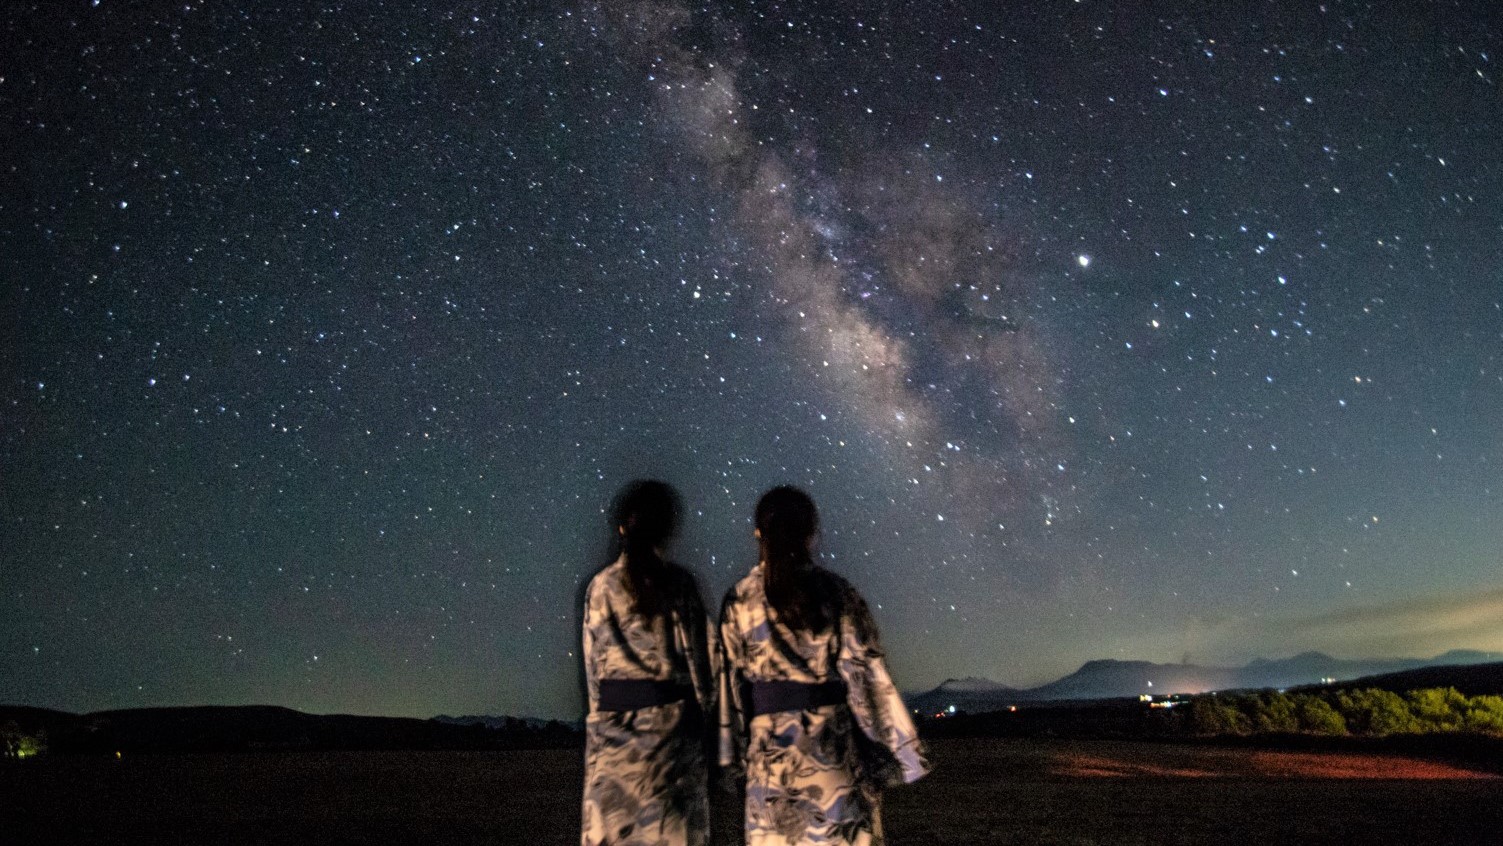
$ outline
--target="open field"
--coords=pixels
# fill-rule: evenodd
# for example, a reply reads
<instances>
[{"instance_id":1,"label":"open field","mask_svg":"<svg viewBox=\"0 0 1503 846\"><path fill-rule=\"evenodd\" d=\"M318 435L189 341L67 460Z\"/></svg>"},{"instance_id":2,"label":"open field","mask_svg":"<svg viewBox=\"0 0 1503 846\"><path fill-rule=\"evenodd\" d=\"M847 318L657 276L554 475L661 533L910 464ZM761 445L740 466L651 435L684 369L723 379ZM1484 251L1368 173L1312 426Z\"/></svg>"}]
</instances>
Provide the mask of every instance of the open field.
<instances>
[{"instance_id":1,"label":"open field","mask_svg":"<svg viewBox=\"0 0 1503 846\"><path fill-rule=\"evenodd\" d=\"M929 779L889 794L886 815L889 840L895 846L966 844L1496 843L1503 828L1503 780L1495 774L1401 756L1346 752L1298 752L1118 741L1052 741L996 739L942 739L933 744L936 771ZM573 749L495 752L378 752L128 756L120 760L58 756L0 768L1 841L8 843L93 842L118 843L575 843L581 754ZM727 797L717 807L725 835L738 831L737 806Z\"/></svg>"}]
</instances>

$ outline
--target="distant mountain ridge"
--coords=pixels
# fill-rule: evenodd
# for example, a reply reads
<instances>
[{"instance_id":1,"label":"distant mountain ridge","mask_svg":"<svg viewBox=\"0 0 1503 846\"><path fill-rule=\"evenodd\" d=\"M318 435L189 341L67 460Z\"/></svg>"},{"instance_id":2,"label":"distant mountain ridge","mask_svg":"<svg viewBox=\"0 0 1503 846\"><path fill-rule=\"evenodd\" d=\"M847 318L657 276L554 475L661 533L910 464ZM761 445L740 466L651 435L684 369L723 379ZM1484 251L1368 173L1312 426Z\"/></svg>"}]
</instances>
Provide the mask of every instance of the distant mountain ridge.
<instances>
[{"instance_id":1,"label":"distant mountain ridge","mask_svg":"<svg viewBox=\"0 0 1503 846\"><path fill-rule=\"evenodd\" d=\"M12 722L25 733L45 733L51 750L66 752L235 752L257 750L476 750L578 746L580 738L578 726L552 721L501 718L460 722L393 717L309 714L278 706L202 706L126 709L79 714L43 709L0 705L0 726Z\"/></svg>"},{"instance_id":2,"label":"distant mountain ridge","mask_svg":"<svg viewBox=\"0 0 1503 846\"><path fill-rule=\"evenodd\" d=\"M924 713L937 713L952 707L974 713L998 710L1017 703L1199 693L1218 690L1286 688L1447 666L1463 666L1503 661L1503 654L1469 650L1453 650L1431 658L1339 659L1313 650L1282 659L1256 659L1241 667L1211 667L1189 664L1162 664L1146 661L1099 659L1086 662L1078 670L1056 681L1029 689L1017 689L982 678L949 679L931 690L907 696L910 706Z\"/></svg>"}]
</instances>

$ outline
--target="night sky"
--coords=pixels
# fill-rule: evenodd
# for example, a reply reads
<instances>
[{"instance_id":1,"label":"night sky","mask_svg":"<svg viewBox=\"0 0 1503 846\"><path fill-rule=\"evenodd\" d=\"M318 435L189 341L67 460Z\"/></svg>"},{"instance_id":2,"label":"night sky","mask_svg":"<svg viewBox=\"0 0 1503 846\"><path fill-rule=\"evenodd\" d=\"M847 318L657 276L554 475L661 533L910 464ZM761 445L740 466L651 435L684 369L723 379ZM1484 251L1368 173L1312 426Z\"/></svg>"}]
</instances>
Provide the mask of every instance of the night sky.
<instances>
[{"instance_id":1,"label":"night sky","mask_svg":"<svg viewBox=\"0 0 1503 846\"><path fill-rule=\"evenodd\" d=\"M822 556L873 603L900 686L914 691L963 674L1038 685L1097 657L1227 664L1318 649L1343 657L1429 656L1451 648L1503 649L1503 25L1492 2L1156 4L1157 16L1111 2L802 4L170 3L8 2L0 13L0 326L0 702L83 710L154 705L268 703L321 712L578 715L578 595L609 552L608 500L632 477L661 477L681 489L688 514L673 557L699 572L709 607L756 560L749 515L760 492L779 482L804 486L823 509Z\"/></svg>"}]
</instances>

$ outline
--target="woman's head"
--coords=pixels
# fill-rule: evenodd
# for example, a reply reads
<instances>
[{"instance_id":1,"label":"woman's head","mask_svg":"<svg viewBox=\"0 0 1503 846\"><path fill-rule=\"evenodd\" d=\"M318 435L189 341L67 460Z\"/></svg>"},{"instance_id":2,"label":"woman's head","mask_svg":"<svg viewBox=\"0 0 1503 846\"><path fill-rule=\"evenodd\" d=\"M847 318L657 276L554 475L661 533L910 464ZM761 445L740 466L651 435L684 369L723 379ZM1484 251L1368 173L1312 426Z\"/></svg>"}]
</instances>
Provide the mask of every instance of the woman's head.
<instances>
[{"instance_id":1,"label":"woman's head","mask_svg":"<svg viewBox=\"0 0 1503 846\"><path fill-rule=\"evenodd\" d=\"M769 491L759 500L755 514L755 523L764 570L764 585L768 602L781 622L793 629L820 632L827 628L836 615L835 593L826 583L827 577L814 566L811 548L818 529L818 513L813 501L805 492L790 486L780 486Z\"/></svg>"},{"instance_id":2,"label":"woman's head","mask_svg":"<svg viewBox=\"0 0 1503 846\"><path fill-rule=\"evenodd\" d=\"M645 551L662 549L676 532L680 511L679 499L675 491L668 484L655 480L637 480L632 482L618 494L613 509L613 517L624 549Z\"/></svg>"},{"instance_id":3,"label":"woman's head","mask_svg":"<svg viewBox=\"0 0 1503 846\"><path fill-rule=\"evenodd\" d=\"M800 489L786 485L773 488L763 495L756 506L755 525L761 544L764 558L769 554L797 559L805 563L810 562L809 545L818 530L818 513L813 500Z\"/></svg>"},{"instance_id":4,"label":"woman's head","mask_svg":"<svg viewBox=\"0 0 1503 846\"><path fill-rule=\"evenodd\" d=\"M663 559L663 551L676 532L680 513L680 498L669 484L654 480L635 480L619 493L613 506L613 517L620 540L621 552L625 559L626 583L639 612L650 617L661 615L666 603L663 594L672 588L672 572Z\"/></svg>"}]
</instances>

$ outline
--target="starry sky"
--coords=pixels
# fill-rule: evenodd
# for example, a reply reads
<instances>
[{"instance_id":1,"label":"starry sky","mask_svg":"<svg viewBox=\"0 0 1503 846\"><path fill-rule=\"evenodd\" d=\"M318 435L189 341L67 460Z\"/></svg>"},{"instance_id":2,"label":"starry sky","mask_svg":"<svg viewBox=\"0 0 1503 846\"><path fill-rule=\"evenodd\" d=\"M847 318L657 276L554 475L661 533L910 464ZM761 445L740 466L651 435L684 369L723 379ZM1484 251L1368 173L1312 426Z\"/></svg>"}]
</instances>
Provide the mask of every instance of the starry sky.
<instances>
[{"instance_id":1,"label":"starry sky","mask_svg":"<svg viewBox=\"0 0 1503 846\"><path fill-rule=\"evenodd\" d=\"M0 327L0 701L81 710L154 705L268 703L320 712L578 715L578 595L609 553L608 500L630 478L660 477L680 488L688 509L674 557L698 572L709 606L756 560L749 515L760 492L779 482L804 486L823 509L822 556L873 603L900 686L914 691L963 674L1037 685L1098 657L1227 664L1318 649L1343 657L1429 656L1451 648L1503 649L1503 25L1491 3L1257 2L1204 11L1199 4L1029 3L225 3L8 2L0 13Z\"/></svg>"}]
</instances>

